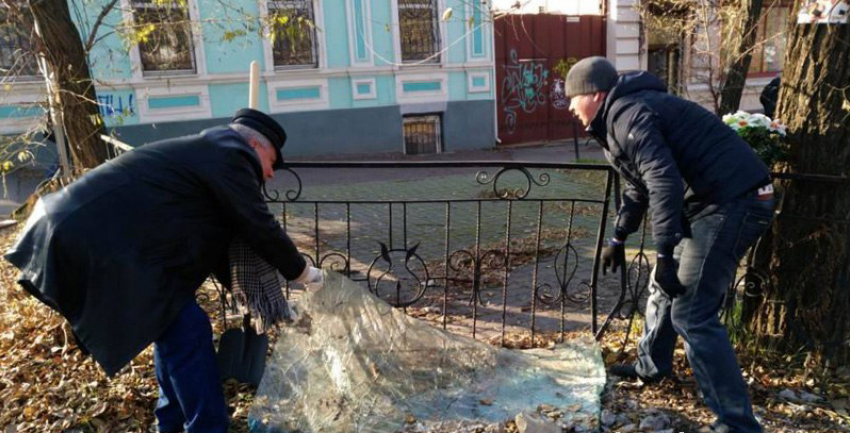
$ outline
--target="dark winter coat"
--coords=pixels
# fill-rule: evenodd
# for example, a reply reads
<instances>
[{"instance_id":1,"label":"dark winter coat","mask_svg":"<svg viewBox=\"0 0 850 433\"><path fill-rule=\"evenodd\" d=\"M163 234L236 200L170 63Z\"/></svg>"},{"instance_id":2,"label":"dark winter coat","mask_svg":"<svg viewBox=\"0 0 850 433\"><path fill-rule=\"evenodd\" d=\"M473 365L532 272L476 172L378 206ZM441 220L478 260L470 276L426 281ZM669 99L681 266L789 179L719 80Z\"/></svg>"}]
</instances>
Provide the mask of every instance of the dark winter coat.
<instances>
[{"instance_id":1,"label":"dark winter coat","mask_svg":"<svg viewBox=\"0 0 850 433\"><path fill-rule=\"evenodd\" d=\"M764 113L767 117L774 118L781 82L780 76L773 79L765 86L760 95L760 101L764 109Z\"/></svg>"},{"instance_id":2,"label":"dark winter coat","mask_svg":"<svg viewBox=\"0 0 850 433\"><path fill-rule=\"evenodd\" d=\"M634 72L620 76L615 87L611 89L588 129L603 147L606 158L627 182L614 234L622 238L638 229L648 206L651 211L653 239L658 248L674 247L688 231L688 220L709 205L721 205L769 182L769 171L743 139L715 115L695 103L666 93L666 87L659 79L645 72Z\"/></svg>"},{"instance_id":3,"label":"dark winter coat","mask_svg":"<svg viewBox=\"0 0 850 433\"><path fill-rule=\"evenodd\" d=\"M199 134L145 145L96 168L66 188L41 199L17 243L4 257L23 271L19 281L24 288L68 319L79 342L111 376L161 335L185 303L213 270L227 268L227 249L234 236L239 236L287 279L296 279L307 264L270 212L261 193L262 169L256 154L237 133L225 126L204 131Z\"/></svg>"}]
</instances>

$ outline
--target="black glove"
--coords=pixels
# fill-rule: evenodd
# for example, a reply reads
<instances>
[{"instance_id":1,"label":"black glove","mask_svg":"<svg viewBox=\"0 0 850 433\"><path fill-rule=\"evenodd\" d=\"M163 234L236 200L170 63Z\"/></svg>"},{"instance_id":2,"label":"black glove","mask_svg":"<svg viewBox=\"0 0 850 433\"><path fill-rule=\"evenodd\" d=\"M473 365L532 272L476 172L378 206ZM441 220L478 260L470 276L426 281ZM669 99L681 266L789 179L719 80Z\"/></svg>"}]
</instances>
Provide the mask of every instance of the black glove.
<instances>
[{"instance_id":1,"label":"black glove","mask_svg":"<svg viewBox=\"0 0 850 433\"><path fill-rule=\"evenodd\" d=\"M670 253L670 255L658 255L655 272L655 281L669 298L672 299L685 293L686 289L679 280L677 274L678 266Z\"/></svg>"},{"instance_id":2,"label":"black glove","mask_svg":"<svg viewBox=\"0 0 850 433\"><path fill-rule=\"evenodd\" d=\"M608 266L610 266L612 272L617 272L618 267L625 266L625 252L624 241L612 239L607 247L605 247L602 253L603 275L607 275Z\"/></svg>"}]
</instances>

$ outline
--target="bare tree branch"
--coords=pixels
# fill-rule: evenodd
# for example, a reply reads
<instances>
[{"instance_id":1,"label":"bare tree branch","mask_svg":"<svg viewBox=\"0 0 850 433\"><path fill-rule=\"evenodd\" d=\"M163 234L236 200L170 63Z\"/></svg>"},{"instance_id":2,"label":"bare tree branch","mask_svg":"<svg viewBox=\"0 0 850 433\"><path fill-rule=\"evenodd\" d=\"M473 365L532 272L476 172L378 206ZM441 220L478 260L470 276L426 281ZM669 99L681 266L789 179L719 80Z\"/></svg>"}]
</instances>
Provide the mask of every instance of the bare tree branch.
<instances>
[{"instance_id":1,"label":"bare tree branch","mask_svg":"<svg viewBox=\"0 0 850 433\"><path fill-rule=\"evenodd\" d=\"M119 0L111 0L101 11L92 27L92 28L87 38L87 40L84 46L85 51L89 52L94 45L97 40L97 33L106 16L112 11Z\"/></svg>"}]
</instances>

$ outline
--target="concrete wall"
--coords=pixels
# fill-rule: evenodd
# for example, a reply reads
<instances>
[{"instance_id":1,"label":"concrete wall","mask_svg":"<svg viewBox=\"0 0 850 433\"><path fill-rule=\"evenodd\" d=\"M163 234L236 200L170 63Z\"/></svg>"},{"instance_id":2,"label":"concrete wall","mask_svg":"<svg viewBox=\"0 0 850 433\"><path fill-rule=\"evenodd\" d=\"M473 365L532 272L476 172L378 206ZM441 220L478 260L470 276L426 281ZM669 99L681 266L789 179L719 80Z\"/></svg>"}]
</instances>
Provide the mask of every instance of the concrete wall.
<instances>
[{"instance_id":1,"label":"concrete wall","mask_svg":"<svg viewBox=\"0 0 850 433\"><path fill-rule=\"evenodd\" d=\"M272 114L287 130L288 140L283 152L285 156L326 155L389 152L403 152L402 120L405 113L397 105L367 108L326 110ZM444 150L449 152L463 150L479 149L491 147L494 140L493 110L494 102L490 100L476 101L455 101L440 105L421 104L415 112L424 113L442 113ZM221 118L159 123L155 125L142 124L119 127L114 129L118 138L134 146L168 138L195 133L204 129L228 123L228 117Z\"/></svg>"},{"instance_id":2,"label":"concrete wall","mask_svg":"<svg viewBox=\"0 0 850 433\"><path fill-rule=\"evenodd\" d=\"M647 61L642 43L640 17L634 6L636 0L608 0L607 37L607 58L614 64L618 71L646 69Z\"/></svg>"}]
</instances>

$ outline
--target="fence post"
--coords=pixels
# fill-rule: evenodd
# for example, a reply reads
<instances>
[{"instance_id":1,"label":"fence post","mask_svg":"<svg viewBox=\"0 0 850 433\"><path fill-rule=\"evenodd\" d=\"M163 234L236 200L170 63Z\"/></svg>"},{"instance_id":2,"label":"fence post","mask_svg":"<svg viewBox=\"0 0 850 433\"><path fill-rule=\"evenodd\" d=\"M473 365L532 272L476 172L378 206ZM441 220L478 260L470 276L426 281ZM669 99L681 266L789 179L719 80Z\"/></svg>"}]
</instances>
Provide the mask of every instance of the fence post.
<instances>
[{"instance_id":1,"label":"fence post","mask_svg":"<svg viewBox=\"0 0 850 433\"><path fill-rule=\"evenodd\" d=\"M605 230L607 222L609 201L610 199L612 186L614 178L613 170L609 169L607 173L606 185L603 203L602 215L600 219L591 277L590 287L591 287L592 333L596 335L598 328L598 307L597 300L598 278L601 254L605 238Z\"/></svg>"}]
</instances>

